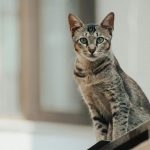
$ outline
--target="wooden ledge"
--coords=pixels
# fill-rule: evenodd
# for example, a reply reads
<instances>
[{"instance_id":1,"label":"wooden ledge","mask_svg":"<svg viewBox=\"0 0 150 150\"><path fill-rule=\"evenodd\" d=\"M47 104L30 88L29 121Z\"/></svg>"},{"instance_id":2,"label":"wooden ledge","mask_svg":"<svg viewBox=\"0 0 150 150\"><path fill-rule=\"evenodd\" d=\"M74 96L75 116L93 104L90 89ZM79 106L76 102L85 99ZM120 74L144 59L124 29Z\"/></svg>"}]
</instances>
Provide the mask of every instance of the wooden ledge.
<instances>
[{"instance_id":1,"label":"wooden ledge","mask_svg":"<svg viewBox=\"0 0 150 150\"><path fill-rule=\"evenodd\" d=\"M132 130L118 139L114 141L110 142L106 141L101 141L95 144L95 145L88 149L89 150L127 150L133 148L138 145L147 140L150 138L150 121L147 121L136 128Z\"/></svg>"}]
</instances>

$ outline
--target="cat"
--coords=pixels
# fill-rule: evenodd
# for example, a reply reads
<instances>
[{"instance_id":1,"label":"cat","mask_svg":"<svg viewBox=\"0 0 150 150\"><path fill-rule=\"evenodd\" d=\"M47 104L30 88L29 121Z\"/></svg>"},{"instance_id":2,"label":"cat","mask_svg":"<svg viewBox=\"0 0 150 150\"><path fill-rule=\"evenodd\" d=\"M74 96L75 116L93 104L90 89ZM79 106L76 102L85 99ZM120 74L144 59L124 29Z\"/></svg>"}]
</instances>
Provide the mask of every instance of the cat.
<instances>
[{"instance_id":1,"label":"cat","mask_svg":"<svg viewBox=\"0 0 150 150\"><path fill-rule=\"evenodd\" d=\"M92 120L94 126L96 131L96 135L97 141L104 140L112 141L117 139L136 127L142 123L150 119L150 105L148 100L144 93L137 83L123 71L118 62L111 49L111 43L112 35L114 28L114 13L110 12L103 20L100 25L90 24L85 24L76 16L72 14L69 14L68 19L73 41L76 54L76 58L74 70L74 76L77 83L82 96L84 100L88 107Z\"/></svg>"}]
</instances>

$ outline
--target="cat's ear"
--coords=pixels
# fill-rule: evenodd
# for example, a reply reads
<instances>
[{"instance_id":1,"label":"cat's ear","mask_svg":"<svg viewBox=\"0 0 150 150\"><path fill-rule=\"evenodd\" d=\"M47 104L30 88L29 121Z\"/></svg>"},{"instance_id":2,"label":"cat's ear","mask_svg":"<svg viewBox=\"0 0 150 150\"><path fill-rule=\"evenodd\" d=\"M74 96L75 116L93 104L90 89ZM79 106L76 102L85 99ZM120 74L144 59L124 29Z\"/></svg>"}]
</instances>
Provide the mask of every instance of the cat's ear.
<instances>
[{"instance_id":1,"label":"cat's ear","mask_svg":"<svg viewBox=\"0 0 150 150\"><path fill-rule=\"evenodd\" d=\"M84 26L84 24L79 18L72 14L69 14L68 17L68 19L70 27L71 32L73 33L79 28L83 26Z\"/></svg>"},{"instance_id":2,"label":"cat's ear","mask_svg":"<svg viewBox=\"0 0 150 150\"><path fill-rule=\"evenodd\" d=\"M110 12L104 19L101 23L101 25L102 27L107 29L112 32L114 28L114 16L115 16L113 12Z\"/></svg>"}]
</instances>

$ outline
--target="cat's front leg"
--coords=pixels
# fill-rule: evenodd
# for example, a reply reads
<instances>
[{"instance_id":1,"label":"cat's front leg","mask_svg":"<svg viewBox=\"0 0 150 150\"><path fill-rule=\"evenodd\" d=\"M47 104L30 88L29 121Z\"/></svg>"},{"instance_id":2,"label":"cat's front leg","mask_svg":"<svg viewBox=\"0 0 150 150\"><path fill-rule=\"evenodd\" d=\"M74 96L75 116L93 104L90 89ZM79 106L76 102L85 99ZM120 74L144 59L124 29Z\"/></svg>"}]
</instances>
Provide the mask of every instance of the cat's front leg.
<instances>
[{"instance_id":1,"label":"cat's front leg","mask_svg":"<svg viewBox=\"0 0 150 150\"><path fill-rule=\"evenodd\" d=\"M89 103L89 108L91 116L95 130L96 134L96 137L97 141L105 140L109 140L107 139L108 127L108 123L102 114L101 115L99 111L98 113L98 111L95 107L94 105L90 104Z\"/></svg>"},{"instance_id":2,"label":"cat's front leg","mask_svg":"<svg viewBox=\"0 0 150 150\"><path fill-rule=\"evenodd\" d=\"M127 133L128 124L128 120L130 108L129 99L127 95L125 94L127 93L123 93L119 94L116 98L117 99L112 100L111 103L112 116L113 130L112 136L113 140L117 139Z\"/></svg>"},{"instance_id":3,"label":"cat's front leg","mask_svg":"<svg viewBox=\"0 0 150 150\"><path fill-rule=\"evenodd\" d=\"M94 127L96 131L96 137L97 141L106 140L107 140L108 125L104 122L102 121L104 121L102 116L96 116L92 118L93 120Z\"/></svg>"}]
</instances>

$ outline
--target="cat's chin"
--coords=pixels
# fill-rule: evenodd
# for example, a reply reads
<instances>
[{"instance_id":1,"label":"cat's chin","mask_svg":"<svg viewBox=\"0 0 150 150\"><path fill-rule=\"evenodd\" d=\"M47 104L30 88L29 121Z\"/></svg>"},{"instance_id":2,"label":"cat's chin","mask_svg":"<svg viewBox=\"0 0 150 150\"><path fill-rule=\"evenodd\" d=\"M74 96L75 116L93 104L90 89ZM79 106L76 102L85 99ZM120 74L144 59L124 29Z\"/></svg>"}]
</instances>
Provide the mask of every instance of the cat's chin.
<instances>
[{"instance_id":1,"label":"cat's chin","mask_svg":"<svg viewBox=\"0 0 150 150\"><path fill-rule=\"evenodd\" d=\"M76 56L79 57L77 58L84 60L92 62L96 61L96 60L100 58L95 56L90 55L92 56L88 56L81 54Z\"/></svg>"},{"instance_id":2,"label":"cat's chin","mask_svg":"<svg viewBox=\"0 0 150 150\"><path fill-rule=\"evenodd\" d=\"M86 57L86 59L92 62L96 61L98 58L99 57L93 56L88 56L90 57Z\"/></svg>"}]
</instances>

